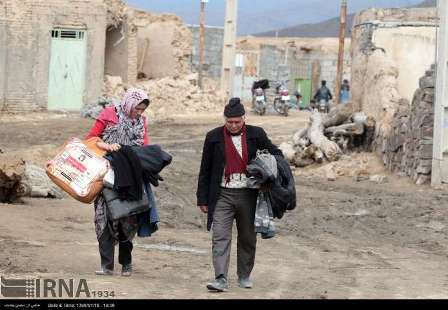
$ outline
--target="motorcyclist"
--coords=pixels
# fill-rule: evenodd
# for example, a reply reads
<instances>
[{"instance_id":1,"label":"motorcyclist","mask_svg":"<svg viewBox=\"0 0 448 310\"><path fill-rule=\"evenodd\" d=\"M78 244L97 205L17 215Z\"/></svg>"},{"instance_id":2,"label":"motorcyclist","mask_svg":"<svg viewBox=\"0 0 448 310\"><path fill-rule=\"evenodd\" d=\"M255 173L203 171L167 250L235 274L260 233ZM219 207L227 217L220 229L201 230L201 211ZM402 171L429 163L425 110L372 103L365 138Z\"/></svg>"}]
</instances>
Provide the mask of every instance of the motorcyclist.
<instances>
[{"instance_id":1,"label":"motorcyclist","mask_svg":"<svg viewBox=\"0 0 448 310\"><path fill-rule=\"evenodd\" d=\"M324 80L321 81L321 86L317 91L314 97L315 100L318 105L322 100L325 102L326 110L326 112L328 112L330 107L329 105L329 101L333 99L333 97L330 90L329 89L326 85L326 81Z\"/></svg>"}]
</instances>

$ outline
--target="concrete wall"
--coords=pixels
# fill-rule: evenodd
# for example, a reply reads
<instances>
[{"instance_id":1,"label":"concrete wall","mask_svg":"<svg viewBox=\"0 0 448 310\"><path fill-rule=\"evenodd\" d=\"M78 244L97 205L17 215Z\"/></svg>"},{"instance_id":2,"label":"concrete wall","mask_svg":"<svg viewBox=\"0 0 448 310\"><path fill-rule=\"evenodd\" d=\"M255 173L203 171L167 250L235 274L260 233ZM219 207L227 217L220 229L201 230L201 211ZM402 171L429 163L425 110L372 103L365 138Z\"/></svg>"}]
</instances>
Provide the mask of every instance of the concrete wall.
<instances>
[{"instance_id":1,"label":"concrete wall","mask_svg":"<svg viewBox=\"0 0 448 310\"><path fill-rule=\"evenodd\" d=\"M259 74L261 78L267 79L271 81L282 80L286 80L289 76L289 68L285 61L285 52L277 48L277 46L271 45L261 45L260 50L260 63Z\"/></svg>"},{"instance_id":2,"label":"concrete wall","mask_svg":"<svg viewBox=\"0 0 448 310\"><path fill-rule=\"evenodd\" d=\"M100 96L103 82L106 19L107 13L102 1L98 0L87 1L83 0L74 0L70 1L58 0L37 1L27 0L23 1L3 0L6 5L6 20L7 64L3 71L6 78L4 82L5 87L7 109L12 111L41 110L47 108L49 66L51 46L51 30L56 26L69 28L86 29L87 37L87 57L85 95L85 103L94 101Z\"/></svg>"},{"instance_id":3,"label":"concrete wall","mask_svg":"<svg viewBox=\"0 0 448 310\"><path fill-rule=\"evenodd\" d=\"M308 64L311 66L313 62L317 62L320 68L317 77L318 83L317 87L320 87L320 80L327 80L327 86L333 94L335 93L336 81L337 70L338 54L330 54L318 52L302 55L298 55L298 62ZM350 55L348 52L344 54L344 64L342 78L350 81L351 77L351 66ZM318 90L313 88L313 93ZM310 76L306 77L310 79Z\"/></svg>"},{"instance_id":4,"label":"concrete wall","mask_svg":"<svg viewBox=\"0 0 448 310\"><path fill-rule=\"evenodd\" d=\"M242 57L243 63L243 67L237 67L235 71L234 84L234 96L242 98L243 101L247 102L251 102L252 98L252 88L253 82L257 80L259 75L260 55L260 50L247 50L243 51L239 50L236 57Z\"/></svg>"},{"instance_id":5,"label":"concrete wall","mask_svg":"<svg viewBox=\"0 0 448 310\"><path fill-rule=\"evenodd\" d=\"M219 27L205 26L205 44L204 55L205 57L203 71L203 75L214 79L219 79L221 75L222 65L222 57L224 34L224 27ZM192 54L191 63L193 72L197 72L199 63L199 29L200 29L198 25L189 25L188 27L192 34Z\"/></svg>"},{"instance_id":6,"label":"concrete wall","mask_svg":"<svg viewBox=\"0 0 448 310\"><path fill-rule=\"evenodd\" d=\"M258 71L258 75L255 79L268 79L273 82L279 80L289 80L288 87L291 93L295 90L295 79L308 79L318 81L313 83L313 94L320 85L320 80L326 80L329 88L334 93L335 84L337 69L338 49L339 41L337 38L257 38L248 37L239 39L237 53L245 53L245 51L255 51L259 50ZM343 78L350 80L351 72L350 39L347 38L345 42L344 67ZM313 62L318 69L313 77ZM248 75L247 71L255 71L246 67L243 74ZM251 69L254 65L249 63ZM269 92L273 92L272 88Z\"/></svg>"}]
</instances>

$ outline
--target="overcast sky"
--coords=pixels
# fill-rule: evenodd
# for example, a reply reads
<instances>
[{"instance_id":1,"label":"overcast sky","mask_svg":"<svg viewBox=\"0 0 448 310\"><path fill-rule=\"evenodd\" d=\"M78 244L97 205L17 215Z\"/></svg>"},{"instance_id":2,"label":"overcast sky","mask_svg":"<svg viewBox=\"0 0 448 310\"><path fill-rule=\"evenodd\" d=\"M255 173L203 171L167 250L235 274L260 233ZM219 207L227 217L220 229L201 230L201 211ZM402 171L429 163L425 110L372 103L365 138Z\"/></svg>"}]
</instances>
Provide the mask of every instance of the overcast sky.
<instances>
[{"instance_id":1,"label":"overcast sky","mask_svg":"<svg viewBox=\"0 0 448 310\"><path fill-rule=\"evenodd\" d=\"M340 0L239 0L238 17L238 34L245 34L278 29L300 24L318 22L338 16L339 12ZM155 12L173 13L181 17L185 23L192 24L199 24L199 16L200 0L124 0L131 6ZM372 7L397 7L410 6L421 2L424 0L348 0L348 9L349 13ZM206 24L214 26L223 26L225 10L225 0L209 0L206 6Z\"/></svg>"}]
</instances>

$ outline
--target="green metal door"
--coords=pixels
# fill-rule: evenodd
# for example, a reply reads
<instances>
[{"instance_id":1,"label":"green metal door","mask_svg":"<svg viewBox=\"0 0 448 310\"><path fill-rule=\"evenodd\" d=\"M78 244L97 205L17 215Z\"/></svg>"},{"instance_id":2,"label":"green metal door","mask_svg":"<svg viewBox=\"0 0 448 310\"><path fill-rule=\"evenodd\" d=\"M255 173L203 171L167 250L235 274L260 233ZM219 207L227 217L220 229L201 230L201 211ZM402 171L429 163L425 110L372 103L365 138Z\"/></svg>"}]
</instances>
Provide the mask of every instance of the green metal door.
<instances>
[{"instance_id":1,"label":"green metal door","mask_svg":"<svg viewBox=\"0 0 448 310\"><path fill-rule=\"evenodd\" d=\"M301 93L302 97L302 107L307 107L310 103L311 98L312 94L311 95L312 87L312 83L310 79L297 79L295 85L296 83L296 89Z\"/></svg>"},{"instance_id":2,"label":"green metal door","mask_svg":"<svg viewBox=\"0 0 448 310\"><path fill-rule=\"evenodd\" d=\"M52 31L51 52L49 74L48 110L61 110L76 111L81 109L83 105L83 101L85 87L86 57L86 40L84 31L64 29L57 29Z\"/></svg>"}]
</instances>

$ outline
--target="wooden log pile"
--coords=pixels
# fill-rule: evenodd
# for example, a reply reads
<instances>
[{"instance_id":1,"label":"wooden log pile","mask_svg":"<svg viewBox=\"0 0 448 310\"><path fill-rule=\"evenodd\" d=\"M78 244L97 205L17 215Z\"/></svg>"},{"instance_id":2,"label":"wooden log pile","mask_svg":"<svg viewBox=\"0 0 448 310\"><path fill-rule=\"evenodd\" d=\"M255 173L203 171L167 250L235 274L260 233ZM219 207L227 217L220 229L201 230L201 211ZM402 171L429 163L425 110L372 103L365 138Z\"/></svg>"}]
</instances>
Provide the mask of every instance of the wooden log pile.
<instances>
[{"instance_id":1,"label":"wooden log pile","mask_svg":"<svg viewBox=\"0 0 448 310\"><path fill-rule=\"evenodd\" d=\"M419 81L420 86L414 94L411 106L405 101L401 102L395 113L391 134L385 140L382 147L383 160L388 169L403 176L409 176L418 185L430 182L432 165L434 113L433 113L435 89L435 69L434 64Z\"/></svg>"},{"instance_id":2,"label":"wooden log pile","mask_svg":"<svg viewBox=\"0 0 448 310\"><path fill-rule=\"evenodd\" d=\"M351 105L339 105L327 114L323 114L316 111L312 113L307 127L300 130L295 133L290 141L281 144L280 148L290 163L298 167L304 167L314 163L321 163L325 161L338 161L341 155L351 150L357 149L359 150L370 151L375 132L375 120L361 112L353 113Z\"/></svg>"}]
</instances>

